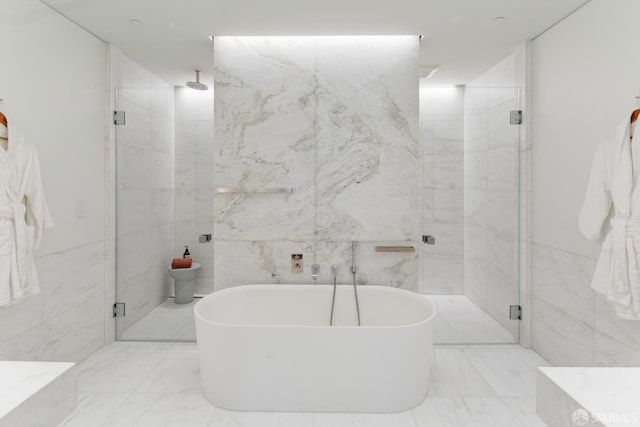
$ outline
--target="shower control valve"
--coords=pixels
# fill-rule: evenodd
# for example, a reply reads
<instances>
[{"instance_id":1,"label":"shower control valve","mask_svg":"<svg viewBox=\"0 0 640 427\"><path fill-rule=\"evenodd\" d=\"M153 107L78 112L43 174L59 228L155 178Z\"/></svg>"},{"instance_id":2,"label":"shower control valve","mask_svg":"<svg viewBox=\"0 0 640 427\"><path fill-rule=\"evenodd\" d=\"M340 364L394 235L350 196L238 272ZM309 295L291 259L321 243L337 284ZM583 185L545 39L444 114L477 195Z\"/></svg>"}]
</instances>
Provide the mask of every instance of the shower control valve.
<instances>
[{"instance_id":1,"label":"shower control valve","mask_svg":"<svg viewBox=\"0 0 640 427\"><path fill-rule=\"evenodd\" d=\"M302 273L303 271L303 255L301 254L291 254L291 272L294 273Z\"/></svg>"}]
</instances>

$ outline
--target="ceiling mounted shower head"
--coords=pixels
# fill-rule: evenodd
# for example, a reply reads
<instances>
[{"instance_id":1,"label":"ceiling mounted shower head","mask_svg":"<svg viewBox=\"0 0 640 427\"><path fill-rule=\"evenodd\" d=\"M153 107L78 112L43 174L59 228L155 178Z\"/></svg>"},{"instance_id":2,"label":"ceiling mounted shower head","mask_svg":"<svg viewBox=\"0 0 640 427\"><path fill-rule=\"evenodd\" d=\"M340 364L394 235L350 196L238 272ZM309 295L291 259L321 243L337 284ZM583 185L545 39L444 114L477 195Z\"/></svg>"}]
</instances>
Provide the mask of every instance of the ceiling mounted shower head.
<instances>
[{"instance_id":1,"label":"ceiling mounted shower head","mask_svg":"<svg viewBox=\"0 0 640 427\"><path fill-rule=\"evenodd\" d=\"M199 70L195 70L196 74L196 81L194 82L190 81L185 84L190 88L198 90L208 90L208 86L205 84L200 82L200 72Z\"/></svg>"}]
</instances>

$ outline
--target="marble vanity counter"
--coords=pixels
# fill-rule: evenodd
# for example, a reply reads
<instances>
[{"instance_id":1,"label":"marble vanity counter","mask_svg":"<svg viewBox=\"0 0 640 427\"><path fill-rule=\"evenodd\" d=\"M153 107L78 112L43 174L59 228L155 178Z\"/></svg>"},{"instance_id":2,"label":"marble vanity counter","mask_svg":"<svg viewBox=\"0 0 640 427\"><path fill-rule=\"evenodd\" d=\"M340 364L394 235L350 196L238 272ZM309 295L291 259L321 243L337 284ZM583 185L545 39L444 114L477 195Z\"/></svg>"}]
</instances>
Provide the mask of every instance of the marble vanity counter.
<instances>
[{"instance_id":1,"label":"marble vanity counter","mask_svg":"<svg viewBox=\"0 0 640 427\"><path fill-rule=\"evenodd\" d=\"M0 427L24 425L55 425L62 420L75 409L77 402L75 363L42 362L0 361Z\"/></svg>"},{"instance_id":2,"label":"marble vanity counter","mask_svg":"<svg viewBox=\"0 0 640 427\"><path fill-rule=\"evenodd\" d=\"M537 414L549 427L602 426L640 426L640 368L628 367L611 368L605 367L541 367L538 372L537 385Z\"/></svg>"}]
</instances>

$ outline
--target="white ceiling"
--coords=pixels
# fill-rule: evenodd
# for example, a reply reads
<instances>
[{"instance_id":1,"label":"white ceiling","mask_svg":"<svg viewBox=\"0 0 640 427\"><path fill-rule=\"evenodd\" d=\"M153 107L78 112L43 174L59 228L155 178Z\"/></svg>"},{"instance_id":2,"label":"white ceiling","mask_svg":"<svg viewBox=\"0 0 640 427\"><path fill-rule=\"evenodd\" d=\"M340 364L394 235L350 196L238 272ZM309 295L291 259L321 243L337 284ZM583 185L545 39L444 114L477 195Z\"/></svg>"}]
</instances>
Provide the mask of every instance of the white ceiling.
<instances>
[{"instance_id":1,"label":"white ceiling","mask_svg":"<svg viewBox=\"0 0 640 427\"><path fill-rule=\"evenodd\" d=\"M98 37L117 46L132 58L172 84L181 85L194 79L193 69L202 69L202 81L211 85L213 68L211 43L208 36L239 35L423 35L419 62L424 65L440 65L441 69L426 83L430 85L465 84L511 53L513 49L525 40L532 39L590 0L40 0ZM143 24L131 24L130 19L141 20ZM492 22L496 17L504 17L503 22Z\"/></svg>"}]
</instances>

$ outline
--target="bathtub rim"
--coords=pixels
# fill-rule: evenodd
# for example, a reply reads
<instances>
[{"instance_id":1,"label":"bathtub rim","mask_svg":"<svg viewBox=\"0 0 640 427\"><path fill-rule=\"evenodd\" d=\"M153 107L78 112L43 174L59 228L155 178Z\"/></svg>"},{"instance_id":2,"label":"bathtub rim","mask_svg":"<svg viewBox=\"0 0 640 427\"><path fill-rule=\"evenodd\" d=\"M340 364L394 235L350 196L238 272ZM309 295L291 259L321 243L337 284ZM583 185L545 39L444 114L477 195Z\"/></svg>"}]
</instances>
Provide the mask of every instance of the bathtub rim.
<instances>
[{"instance_id":1,"label":"bathtub rim","mask_svg":"<svg viewBox=\"0 0 640 427\"><path fill-rule=\"evenodd\" d=\"M283 325L261 324L254 324L246 325L217 322L203 317L199 312L199 307L203 301L214 298L222 293L232 293L236 292L247 291L247 287L253 288L272 287L294 287L307 286L311 287L320 286L333 286L329 283L321 283L319 284L249 284L236 286L212 292L199 300L194 306L193 311L196 322L201 321L212 326L230 328L260 328L295 329L299 328L336 329L344 330L353 329L390 329L413 328L432 322L436 315L436 309L434 304L428 299L428 295L423 295L410 291L383 285L357 285L361 287L372 287L391 290L395 292L407 293L411 294L411 298L417 298L427 305L432 312L422 321L401 325L390 326L380 325L369 326L365 325L360 326L354 325L337 326L323 325ZM337 286L353 286L348 284L341 284Z\"/></svg>"}]
</instances>

